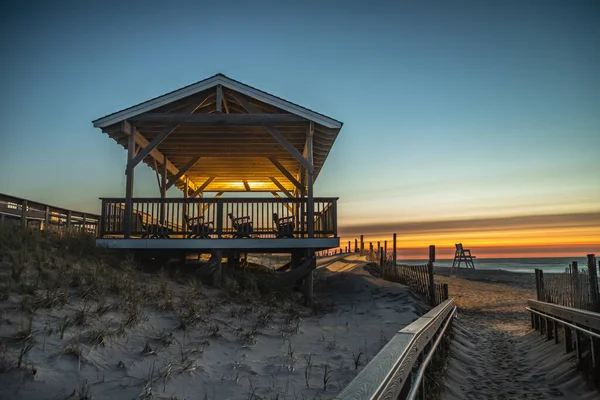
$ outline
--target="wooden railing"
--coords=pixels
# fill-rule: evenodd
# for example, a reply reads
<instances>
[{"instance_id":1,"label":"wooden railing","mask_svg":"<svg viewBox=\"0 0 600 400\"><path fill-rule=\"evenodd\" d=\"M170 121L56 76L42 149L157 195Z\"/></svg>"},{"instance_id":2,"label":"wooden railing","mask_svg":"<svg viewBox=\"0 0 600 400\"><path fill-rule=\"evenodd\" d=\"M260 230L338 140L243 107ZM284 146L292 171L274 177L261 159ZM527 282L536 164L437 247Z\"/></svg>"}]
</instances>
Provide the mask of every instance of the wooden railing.
<instances>
[{"instance_id":1,"label":"wooden railing","mask_svg":"<svg viewBox=\"0 0 600 400\"><path fill-rule=\"evenodd\" d=\"M195 198L191 199L177 198L133 198L132 203L131 237L161 236L162 232L171 237L189 237L192 230L185 219L210 224L212 231L207 236L213 238L232 237L237 231L233 219L248 216L253 228L248 237L273 238L278 237L279 233L274 218L274 213L279 218L290 217L293 224L292 234L294 238L308 237L307 214L307 199L284 198ZM125 198L103 198L100 231L100 237L118 237L125 234ZM314 237L337 237L337 198L314 198Z\"/></svg>"},{"instance_id":2,"label":"wooden railing","mask_svg":"<svg viewBox=\"0 0 600 400\"><path fill-rule=\"evenodd\" d=\"M0 224L9 223L9 221L18 221L17 223L24 227L30 227L40 229L76 230L83 231L96 235L98 230L100 216L96 214L92 214L53 206L46 204L3 194L0 194Z\"/></svg>"},{"instance_id":3,"label":"wooden railing","mask_svg":"<svg viewBox=\"0 0 600 400\"><path fill-rule=\"evenodd\" d=\"M576 350L579 369L587 373L593 382L600 383L600 313L563 306L535 300L529 300L527 309L531 314L531 327L546 335L547 341L552 339L558 344L562 339L566 354Z\"/></svg>"},{"instance_id":4,"label":"wooden railing","mask_svg":"<svg viewBox=\"0 0 600 400\"><path fill-rule=\"evenodd\" d=\"M455 314L456 308L453 298L442 303L414 322L397 333L392 338L352 381L338 395L336 399L345 400L354 399L358 400L367 399L373 400L386 399L402 399L427 398L425 381L426 371L429 367L432 356L440 348L439 344L443 343L442 339Z\"/></svg>"},{"instance_id":5,"label":"wooden railing","mask_svg":"<svg viewBox=\"0 0 600 400\"><path fill-rule=\"evenodd\" d=\"M600 312L600 297L596 259L594 254L587 255L587 269L579 269L578 263L574 261L564 273L560 273L544 274L542 270L535 269L537 300L559 305L587 310Z\"/></svg>"}]
</instances>

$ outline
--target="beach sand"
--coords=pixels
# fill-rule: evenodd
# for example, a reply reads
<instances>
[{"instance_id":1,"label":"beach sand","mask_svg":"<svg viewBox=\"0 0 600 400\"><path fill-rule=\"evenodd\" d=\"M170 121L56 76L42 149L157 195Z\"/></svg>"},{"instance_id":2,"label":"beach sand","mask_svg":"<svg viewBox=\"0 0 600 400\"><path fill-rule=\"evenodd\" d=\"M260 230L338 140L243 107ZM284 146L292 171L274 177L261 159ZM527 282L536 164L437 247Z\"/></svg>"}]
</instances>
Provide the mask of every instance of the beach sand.
<instances>
[{"instance_id":1,"label":"beach sand","mask_svg":"<svg viewBox=\"0 0 600 400\"><path fill-rule=\"evenodd\" d=\"M443 383L445 387L442 398L448 400L483 399L599 399L600 395L589 382L585 381L576 368L576 356L574 352L564 355L564 346L547 340L538 332L531 329L529 313L525 309L527 299L535 298L535 274L515 273L498 270L461 270L451 275L448 268L436 268L436 280L449 284L449 296L455 298L459 309L453 329L453 338Z\"/></svg>"},{"instance_id":2,"label":"beach sand","mask_svg":"<svg viewBox=\"0 0 600 400\"><path fill-rule=\"evenodd\" d=\"M362 269L363 260L354 255L321 259L315 275L315 291L317 305L311 308L302 306L299 296L289 296L284 302L270 302L232 296L223 290L195 284L183 284L157 274L144 274L133 271L118 278L149 294L147 302L137 306L129 304L132 300L112 294L101 305L91 294L87 300L82 299L82 290L86 285L69 288L67 304L35 309L30 326L28 314L23 311L26 295L9 291L0 301L2 349L0 356L0 398L5 399L167 399L293 399L332 398L348 383L396 332L416 319L425 311L421 299L404 286L372 277ZM26 343L33 344L24 356L20 368L14 368ZM137 320L132 312L136 306L142 312ZM32 297L42 299L44 290ZM94 279L86 274L83 281Z\"/></svg>"}]
</instances>

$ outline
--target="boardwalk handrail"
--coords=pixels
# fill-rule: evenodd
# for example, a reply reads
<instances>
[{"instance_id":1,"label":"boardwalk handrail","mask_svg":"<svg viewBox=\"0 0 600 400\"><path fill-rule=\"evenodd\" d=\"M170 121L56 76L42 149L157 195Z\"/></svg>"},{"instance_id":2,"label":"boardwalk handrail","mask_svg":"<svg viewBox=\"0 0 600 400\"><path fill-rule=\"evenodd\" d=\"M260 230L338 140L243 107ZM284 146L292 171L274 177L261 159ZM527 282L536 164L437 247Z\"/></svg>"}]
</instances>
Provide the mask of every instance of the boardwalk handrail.
<instances>
[{"instance_id":1,"label":"boardwalk handrail","mask_svg":"<svg viewBox=\"0 0 600 400\"><path fill-rule=\"evenodd\" d=\"M600 313L558 305L537 300L528 300L528 307L525 308L531 313L531 324L533 329L540 330L541 333L546 335L547 340L554 338L555 343L559 343L559 328L562 328L563 332L564 344L566 353L576 350L578 363L585 369L587 365L592 367L591 373L597 375L591 379L600 378L600 332ZM586 358L592 359L590 363L582 361ZM586 348L590 350L586 354L585 350ZM573 344L573 338L575 341L575 347Z\"/></svg>"},{"instance_id":2,"label":"boardwalk handrail","mask_svg":"<svg viewBox=\"0 0 600 400\"><path fill-rule=\"evenodd\" d=\"M29 221L36 221L40 223L40 228L57 227L71 229L81 229L96 235L99 223L100 215L58 207L39 202L0 193L0 221L5 218L20 219L23 227L27 226Z\"/></svg>"},{"instance_id":3,"label":"boardwalk handrail","mask_svg":"<svg viewBox=\"0 0 600 400\"><path fill-rule=\"evenodd\" d=\"M420 318L398 332L391 339L366 366L338 395L336 399L376 400L383 399L408 399L409 393L413 396L420 390L424 390L424 376L422 372L415 371L420 378L412 379L414 368L426 367L427 360L439 342L438 338L445 333L446 328L455 314L456 306L453 299L448 299ZM416 386L420 386L420 389L412 389Z\"/></svg>"}]
</instances>

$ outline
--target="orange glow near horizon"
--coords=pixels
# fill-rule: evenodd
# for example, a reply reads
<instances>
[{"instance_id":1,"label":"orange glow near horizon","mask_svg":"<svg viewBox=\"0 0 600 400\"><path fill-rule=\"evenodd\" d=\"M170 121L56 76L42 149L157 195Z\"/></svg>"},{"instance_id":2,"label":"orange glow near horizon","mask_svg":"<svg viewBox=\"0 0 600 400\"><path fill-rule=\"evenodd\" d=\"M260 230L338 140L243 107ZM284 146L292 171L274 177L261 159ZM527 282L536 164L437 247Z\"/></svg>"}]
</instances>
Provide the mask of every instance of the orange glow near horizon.
<instances>
[{"instance_id":1,"label":"orange glow near horizon","mask_svg":"<svg viewBox=\"0 0 600 400\"><path fill-rule=\"evenodd\" d=\"M452 258L455 244L460 242L476 256L480 258L568 257L582 257L589 253L600 254L600 212L592 214L565 216L545 216L534 220L530 217L518 217L503 219L479 219L459 221L439 221L435 223L412 223L398 224L397 229L389 224L382 226L367 226L341 227L341 248L345 248L350 240L354 249L354 239L361 239L355 232L364 231L365 249L371 241L376 250L378 240L383 248L386 239L388 251L392 248L393 231L397 233L398 259L427 258L428 245L436 245L437 258ZM380 232L389 230L389 234Z\"/></svg>"}]
</instances>

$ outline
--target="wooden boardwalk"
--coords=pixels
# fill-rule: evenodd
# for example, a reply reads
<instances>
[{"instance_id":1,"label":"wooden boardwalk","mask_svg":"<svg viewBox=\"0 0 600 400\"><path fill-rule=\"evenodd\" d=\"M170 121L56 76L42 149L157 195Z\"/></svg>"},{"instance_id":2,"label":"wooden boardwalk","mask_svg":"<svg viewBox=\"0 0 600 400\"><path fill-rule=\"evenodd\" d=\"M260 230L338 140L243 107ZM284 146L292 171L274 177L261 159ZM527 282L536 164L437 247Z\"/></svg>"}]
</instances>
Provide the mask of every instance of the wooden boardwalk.
<instances>
[{"instance_id":1,"label":"wooden boardwalk","mask_svg":"<svg viewBox=\"0 0 600 400\"><path fill-rule=\"evenodd\" d=\"M458 318L454 325L454 333L444 382L445 390L442 398L447 400L480 399L556 399L560 398L585 399L595 399L599 396L590 383L577 372L577 358L574 351L566 355L562 346L558 346L530 328L530 317L526 309L528 299L536 296L533 289L519 288L497 283L487 283L451 277L440 277L441 280L449 284L450 296L455 298L459 307Z\"/></svg>"}]
</instances>

